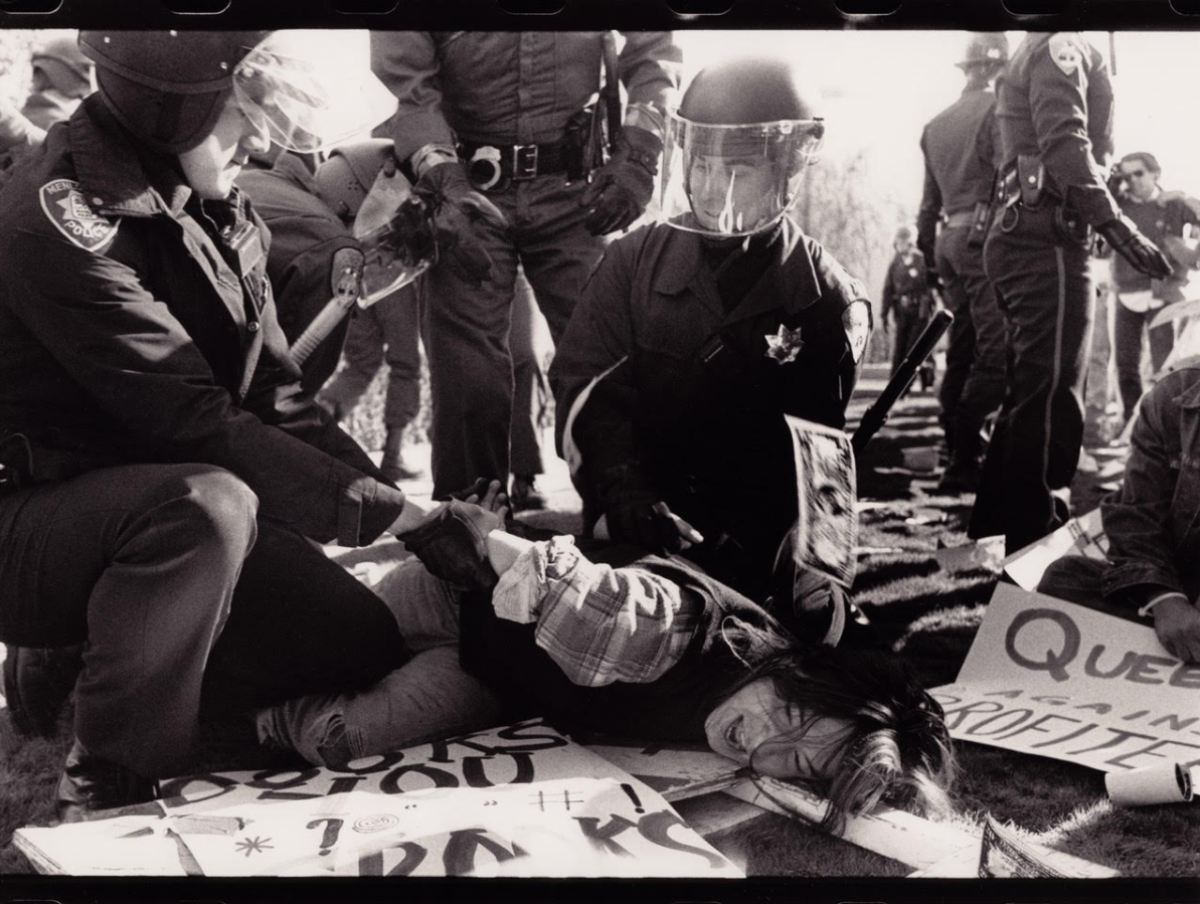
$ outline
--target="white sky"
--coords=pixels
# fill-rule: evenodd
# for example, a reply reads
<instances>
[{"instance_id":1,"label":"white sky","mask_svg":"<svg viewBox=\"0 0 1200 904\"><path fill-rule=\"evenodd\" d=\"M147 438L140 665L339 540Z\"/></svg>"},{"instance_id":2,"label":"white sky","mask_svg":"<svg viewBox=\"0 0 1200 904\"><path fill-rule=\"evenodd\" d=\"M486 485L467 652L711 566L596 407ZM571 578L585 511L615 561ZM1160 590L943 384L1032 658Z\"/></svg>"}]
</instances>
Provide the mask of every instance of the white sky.
<instances>
[{"instance_id":1,"label":"white sky","mask_svg":"<svg viewBox=\"0 0 1200 904\"><path fill-rule=\"evenodd\" d=\"M963 31L699 31L678 33L685 55L685 81L706 63L737 54L776 53L791 55L811 74L825 104L828 127L824 156L864 150L869 154L870 172L882 194L892 196L914 215L919 201L923 170L918 143L923 125L962 91L962 76L953 63L959 59L967 37ZM1200 84L1195 62L1200 58L1200 33L1117 32L1117 55L1115 133L1117 155L1138 149L1154 152L1163 166L1163 185L1200 193L1200 127L1195 96ZM1109 34L1088 33L1093 43L1108 57ZM1010 32L1013 49L1024 33Z\"/></svg>"}]
</instances>

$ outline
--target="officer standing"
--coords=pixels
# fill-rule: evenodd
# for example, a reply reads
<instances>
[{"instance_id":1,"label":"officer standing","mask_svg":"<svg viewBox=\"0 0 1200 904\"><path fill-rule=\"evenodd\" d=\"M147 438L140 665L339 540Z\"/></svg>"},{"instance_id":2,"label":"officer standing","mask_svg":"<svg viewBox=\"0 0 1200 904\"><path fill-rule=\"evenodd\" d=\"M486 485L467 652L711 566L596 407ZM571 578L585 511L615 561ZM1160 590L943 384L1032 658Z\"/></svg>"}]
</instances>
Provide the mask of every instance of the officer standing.
<instances>
[{"instance_id":1,"label":"officer standing","mask_svg":"<svg viewBox=\"0 0 1200 904\"><path fill-rule=\"evenodd\" d=\"M967 80L961 96L927 124L920 141L925 163L924 189L918 220L918 245L928 263L940 278L947 306L953 315L946 358L946 368L939 393L941 417L950 459L938 489L945 492L973 491L977 487L983 446L981 431L985 419L1002 404L1004 390L1004 322L983 266L983 244L986 234L995 169L994 112L995 97L991 85L1008 61L1008 42L1004 33L981 33L970 36L960 66Z\"/></svg>"},{"instance_id":2,"label":"officer standing","mask_svg":"<svg viewBox=\"0 0 1200 904\"><path fill-rule=\"evenodd\" d=\"M67 120L81 100L95 90L95 65L81 53L74 38L63 37L51 39L31 54L31 91L22 108L22 113L39 128L49 129L54 123Z\"/></svg>"},{"instance_id":3,"label":"officer standing","mask_svg":"<svg viewBox=\"0 0 1200 904\"><path fill-rule=\"evenodd\" d=\"M796 471L786 414L841 428L870 328L870 307L864 287L787 216L826 128L800 89L791 66L781 59L741 60L709 67L696 76L669 122L663 181L662 219L612 243L588 285L550 367L562 447L588 511L605 517L610 537L656 551L685 551L710 573L755 599L771 594L774 565L793 561L788 535L797 518ZM805 635L838 639L829 617L840 603L827 592L819 612L826 625ZM794 588L789 583L780 616L794 628L802 614L789 610Z\"/></svg>"},{"instance_id":4,"label":"officer standing","mask_svg":"<svg viewBox=\"0 0 1200 904\"><path fill-rule=\"evenodd\" d=\"M880 319L887 326L890 314L894 340L891 374L895 374L933 312L933 301L925 259L918 252L913 242L913 232L907 225L897 228L893 244L895 253L888 267L882 292ZM919 373L922 390L932 387L933 377L927 364L923 364Z\"/></svg>"},{"instance_id":5,"label":"officer standing","mask_svg":"<svg viewBox=\"0 0 1200 904\"><path fill-rule=\"evenodd\" d=\"M1021 42L998 84L996 106L1001 160L995 213L985 245L985 267L1008 325L1007 392L986 458L968 533L974 538L1003 533L1011 553L1065 523L1067 505L1052 492L1069 487L1077 466L1083 431L1082 386L1093 299L1088 270L1088 252L1093 229L1138 270L1160 279L1171 272L1168 261L1119 210L1106 185L1105 158L1110 154L1113 96L1107 68L1098 50L1077 33L1031 33Z\"/></svg>"},{"instance_id":6,"label":"officer standing","mask_svg":"<svg viewBox=\"0 0 1200 904\"><path fill-rule=\"evenodd\" d=\"M434 494L439 498L481 476L504 480L509 471L509 438L513 377L507 338L517 263L521 262L556 343L560 339L588 275L603 251L603 235L629 227L651 198L662 142L663 115L669 97L677 87L681 54L669 32L628 32L615 67L629 97L613 157L585 182L579 162L594 144L588 105L596 102L607 35L600 32L373 32L372 68L399 99L399 110L388 126L399 160L411 164L419 190L426 189L451 198L473 198L487 215L463 226L475 230L492 260L492 279L474 289L454 270L436 266L425 279L428 326L426 337L433 403L432 431ZM495 209L501 210L508 227L498 225Z\"/></svg>"},{"instance_id":7,"label":"officer standing","mask_svg":"<svg viewBox=\"0 0 1200 904\"><path fill-rule=\"evenodd\" d=\"M303 32L82 32L81 47L98 65L99 90L15 169L0 199L0 641L34 648L88 642L75 689L75 737L59 787L60 817L148 799L151 779L189 767L202 718L233 715L301 693L361 688L402 663L407 650L387 607L318 549L312 540L357 545L418 522L421 514L299 388L299 371L290 363L265 271L265 230L232 181L250 156L274 143L301 152L315 151L387 116L389 96L368 73L335 103L329 91L346 86L347 68L324 37L313 45Z\"/></svg>"}]
</instances>

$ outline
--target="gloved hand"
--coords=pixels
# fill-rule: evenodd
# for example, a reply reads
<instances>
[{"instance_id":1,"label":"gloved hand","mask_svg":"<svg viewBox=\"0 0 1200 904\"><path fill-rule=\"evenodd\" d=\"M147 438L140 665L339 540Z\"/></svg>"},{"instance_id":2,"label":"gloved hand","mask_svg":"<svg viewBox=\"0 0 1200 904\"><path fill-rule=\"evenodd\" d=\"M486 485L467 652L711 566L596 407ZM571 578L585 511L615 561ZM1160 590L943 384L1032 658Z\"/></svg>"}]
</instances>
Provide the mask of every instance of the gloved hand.
<instances>
[{"instance_id":1,"label":"gloved hand","mask_svg":"<svg viewBox=\"0 0 1200 904\"><path fill-rule=\"evenodd\" d=\"M434 224L439 256L466 282L475 286L481 285L491 275L492 261L479 239L479 233L486 228L505 234L509 226L502 212L481 193L473 188L461 164L456 161L438 164L427 169L413 187L413 193L429 208Z\"/></svg>"},{"instance_id":2,"label":"gloved hand","mask_svg":"<svg viewBox=\"0 0 1200 904\"><path fill-rule=\"evenodd\" d=\"M634 126L624 126L618 137L612 158L594 174L594 178L580 200L580 206L589 208L584 224L592 235L603 235L626 228L643 213L653 194L654 182L662 149L662 141L650 131Z\"/></svg>"},{"instance_id":3,"label":"gloved hand","mask_svg":"<svg viewBox=\"0 0 1200 904\"><path fill-rule=\"evenodd\" d=\"M452 499L433 512L418 527L396 535L433 575L447 582L468 590L491 590L499 579L489 561L486 542L487 533L503 527L502 515L480 506Z\"/></svg>"},{"instance_id":4,"label":"gloved hand","mask_svg":"<svg viewBox=\"0 0 1200 904\"><path fill-rule=\"evenodd\" d=\"M1161 250L1140 233L1134 224L1123 216L1108 221L1098 226L1097 231L1107 244L1139 272L1160 279L1165 278L1172 273L1171 264Z\"/></svg>"}]
</instances>

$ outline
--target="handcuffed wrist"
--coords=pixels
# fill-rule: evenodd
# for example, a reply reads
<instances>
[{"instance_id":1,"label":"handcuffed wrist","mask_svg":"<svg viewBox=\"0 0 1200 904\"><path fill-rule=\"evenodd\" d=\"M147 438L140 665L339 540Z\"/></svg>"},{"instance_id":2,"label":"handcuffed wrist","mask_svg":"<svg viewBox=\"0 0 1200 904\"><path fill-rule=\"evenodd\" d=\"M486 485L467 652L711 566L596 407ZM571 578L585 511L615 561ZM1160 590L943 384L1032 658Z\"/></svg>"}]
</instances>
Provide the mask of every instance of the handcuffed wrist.
<instances>
[{"instance_id":1,"label":"handcuffed wrist","mask_svg":"<svg viewBox=\"0 0 1200 904\"><path fill-rule=\"evenodd\" d=\"M1154 596L1150 600L1137 610L1138 616L1145 616L1150 615L1155 606L1170 599L1177 599L1189 605L1190 601L1184 593L1177 591L1168 591Z\"/></svg>"}]
</instances>

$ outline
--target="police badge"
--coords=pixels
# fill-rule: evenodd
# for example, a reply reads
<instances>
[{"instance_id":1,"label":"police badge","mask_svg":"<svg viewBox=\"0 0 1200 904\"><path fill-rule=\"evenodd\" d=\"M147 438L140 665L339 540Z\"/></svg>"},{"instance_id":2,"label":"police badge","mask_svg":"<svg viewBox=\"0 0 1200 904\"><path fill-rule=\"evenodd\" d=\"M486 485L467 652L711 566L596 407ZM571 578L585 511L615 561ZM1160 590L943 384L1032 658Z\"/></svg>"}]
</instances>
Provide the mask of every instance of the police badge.
<instances>
[{"instance_id":1,"label":"police badge","mask_svg":"<svg viewBox=\"0 0 1200 904\"><path fill-rule=\"evenodd\" d=\"M116 233L119 220L115 222L95 212L84 198L77 181L68 179L56 179L45 184L40 188L39 197L42 208L48 219L66 238L79 247L92 252L100 251L110 243Z\"/></svg>"},{"instance_id":2,"label":"police badge","mask_svg":"<svg viewBox=\"0 0 1200 904\"><path fill-rule=\"evenodd\" d=\"M766 356L781 365L794 362L804 344L801 338L801 328L789 329L782 322L776 334L765 334L767 345Z\"/></svg>"}]
</instances>

